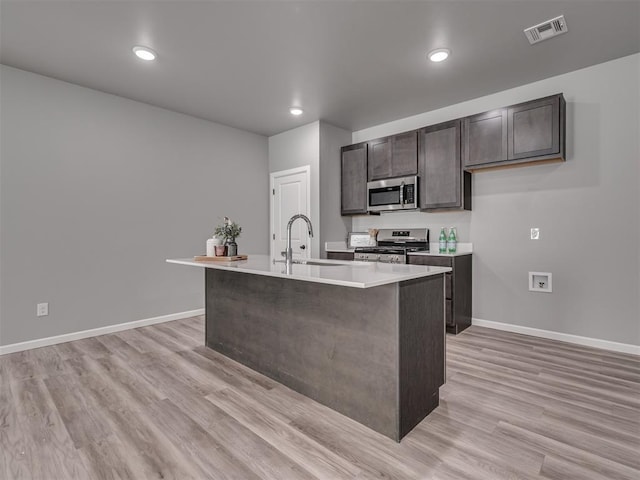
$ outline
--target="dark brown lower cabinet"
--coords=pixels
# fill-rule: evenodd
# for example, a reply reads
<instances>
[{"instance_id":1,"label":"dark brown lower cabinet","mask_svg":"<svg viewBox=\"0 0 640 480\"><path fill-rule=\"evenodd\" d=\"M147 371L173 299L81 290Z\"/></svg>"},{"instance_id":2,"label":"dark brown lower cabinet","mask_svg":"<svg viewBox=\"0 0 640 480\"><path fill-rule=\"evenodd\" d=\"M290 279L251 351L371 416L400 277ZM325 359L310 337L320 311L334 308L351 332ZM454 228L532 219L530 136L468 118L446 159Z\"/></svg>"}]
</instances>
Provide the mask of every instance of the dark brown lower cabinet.
<instances>
[{"instance_id":1,"label":"dark brown lower cabinet","mask_svg":"<svg viewBox=\"0 0 640 480\"><path fill-rule=\"evenodd\" d=\"M472 254L467 255L449 256L409 255L409 264L451 267L453 271L445 275L445 317L447 332L457 334L471 325L472 296Z\"/></svg>"},{"instance_id":2,"label":"dark brown lower cabinet","mask_svg":"<svg viewBox=\"0 0 640 480\"><path fill-rule=\"evenodd\" d=\"M355 288L207 268L205 274L206 310L205 334L206 346L398 442L439 405L439 388L445 381L445 330L442 320L443 274L366 288Z\"/></svg>"},{"instance_id":3,"label":"dark brown lower cabinet","mask_svg":"<svg viewBox=\"0 0 640 480\"><path fill-rule=\"evenodd\" d=\"M338 260L345 260L350 261L354 260L354 253L348 252L327 252L327 259Z\"/></svg>"},{"instance_id":4,"label":"dark brown lower cabinet","mask_svg":"<svg viewBox=\"0 0 640 480\"><path fill-rule=\"evenodd\" d=\"M453 272L445 274L445 316L447 332L457 334L471 325L472 309L472 254L452 256L420 255L409 255L408 264L451 267ZM327 252L327 259L340 260L354 260L354 254L349 252Z\"/></svg>"}]
</instances>

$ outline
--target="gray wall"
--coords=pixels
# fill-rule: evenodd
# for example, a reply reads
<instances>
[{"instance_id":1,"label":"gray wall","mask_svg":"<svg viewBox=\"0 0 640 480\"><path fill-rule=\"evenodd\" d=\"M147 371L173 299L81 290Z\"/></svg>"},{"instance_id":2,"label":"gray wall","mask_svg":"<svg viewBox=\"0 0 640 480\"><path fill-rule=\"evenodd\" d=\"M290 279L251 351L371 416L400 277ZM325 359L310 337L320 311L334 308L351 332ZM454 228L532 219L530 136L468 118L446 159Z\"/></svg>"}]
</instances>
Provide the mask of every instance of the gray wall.
<instances>
[{"instance_id":1,"label":"gray wall","mask_svg":"<svg viewBox=\"0 0 640 480\"><path fill-rule=\"evenodd\" d=\"M311 242L312 248L312 257L326 257L324 242L345 239L351 223L348 217L343 218L340 213L340 193L341 167L340 147L351 142L351 132L320 121L312 123L269 137L269 173L310 165L310 180L311 218L315 235Z\"/></svg>"},{"instance_id":2,"label":"gray wall","mask_svg":"<svg viewBox=\"0 0 640 480\"><path fill-rule=\"evenodd\" d=\"M351 226L350 217L341 217L341 160L340 147L351 143L351 132L320 121L320 232L321 256L326 259L325 242L345 239Z\"/></svg>"},{"instance_id":3,"label":"gray wall","mask_svg":"<svg viewBox=\"0 0 640 480\"><path fill-rule=\"evenodd\" d=\"M244 226L239 243L240 252L268 253L268 166L266 137L260 136L4 66L0 70L1 137L0 174L0 341L2 345L195 309L203 307L203 277L200 269L165 264L165 258L187 257L204 252L206 239L225 214ZM37 302L49 302L50 316L36 318Z\"/></svg>"},{"instance_id":4,"label":"gray wall","mask_svg":"<svg viewBox=\"0 0 640 480\"><path fill-rule=\"evenodd\" d=\"M640 171L640 120L640 55L636 54L606 63L354 133L353 143L444 121L556 93L563 92L567 101L568 158L566 163L479 173L473 175L473 209L472 213L446 214L406 213L396 219L404 224L427 225L434 229L452 225L459 226L461 241L472 241L474 250L473 314L475 318L636 345L640 345ZM528 292L527 271L551 272L553 276L553 294ZM354 231L377 222L394 222L393 215L377 217L354 217ZM541 239L535 242L529 239L529 227L541 227Z\"/></svg>"},{"instance_id":5,"label":"gray wall","mask_svg":"<svg viewBox=\"0 0 640 480\"><path fill-rule=\"evenodd\" d=\"M320 122L316 121L312 123L269 137L268 142L269 173L281 171L308 165L310 166L310 192L311 206L310 219L314 227L316 234L311 240L311 257L319 257L320 247L320 236L316 233L319 231L320 219L320 151L319 147L320 137Z\"/></svg>"}]
</instances>

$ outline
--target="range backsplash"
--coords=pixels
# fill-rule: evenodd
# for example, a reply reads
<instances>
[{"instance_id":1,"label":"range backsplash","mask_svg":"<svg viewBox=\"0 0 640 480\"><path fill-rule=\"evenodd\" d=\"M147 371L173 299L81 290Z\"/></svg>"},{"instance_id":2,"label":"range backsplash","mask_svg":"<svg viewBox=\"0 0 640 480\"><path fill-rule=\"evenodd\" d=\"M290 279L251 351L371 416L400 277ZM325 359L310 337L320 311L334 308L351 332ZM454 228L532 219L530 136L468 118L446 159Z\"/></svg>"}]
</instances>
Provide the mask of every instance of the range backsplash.
<instances>
[{"instance_id":1,"label":"range backsplash","mask_svg":"<svg viewBox=\"0 0 640 480\"><path fill-rule=\"evenodd\" d=\"M414 228L425 227L430 229L431 242L437 240L441 227L446 227L447 229L452 226L456 228L457 236L459 242L472 242L470 236L471 212L466 211L446 213L428 213L414 211L410 212L398 212L384 213L380 215L360 215L352 217L352 224L351 231L359 231L366 232L370 228Z\"/></svg>"}]
</instances>

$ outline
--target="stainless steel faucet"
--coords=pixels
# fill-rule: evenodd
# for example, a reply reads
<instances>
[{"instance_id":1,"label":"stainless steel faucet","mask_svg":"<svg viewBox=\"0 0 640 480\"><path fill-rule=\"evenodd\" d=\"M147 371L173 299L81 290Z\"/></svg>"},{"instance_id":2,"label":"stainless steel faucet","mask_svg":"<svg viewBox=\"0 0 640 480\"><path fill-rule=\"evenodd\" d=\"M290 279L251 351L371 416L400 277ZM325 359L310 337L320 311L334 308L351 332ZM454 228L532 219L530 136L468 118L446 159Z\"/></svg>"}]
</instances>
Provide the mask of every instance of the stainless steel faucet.
<instances>
[{"instance_id":1,"label":"stainless steel faucet","mask_svg":"<svg viewBox=\"0 0 640 480\"><path fill-rule=\"evenodd\" d=\"M306 216L302 214L297 214L292 216L287 225L287 246L285 254L285 259L286 265L290 267L293 261L292 243L291 234L291 229L293 224L295 220L299 219L303 219L307 224L308 232L310 237L313 237L313 228L310 219Z\"/></svg>"}]
</instances>

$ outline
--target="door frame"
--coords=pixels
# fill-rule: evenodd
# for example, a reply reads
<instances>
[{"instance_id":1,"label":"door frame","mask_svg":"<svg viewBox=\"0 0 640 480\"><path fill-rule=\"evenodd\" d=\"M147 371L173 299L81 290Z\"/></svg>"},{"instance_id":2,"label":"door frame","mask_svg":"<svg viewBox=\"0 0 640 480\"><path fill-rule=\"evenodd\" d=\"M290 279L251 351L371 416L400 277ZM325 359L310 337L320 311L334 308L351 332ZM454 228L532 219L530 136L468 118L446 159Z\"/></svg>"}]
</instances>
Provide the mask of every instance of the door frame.
<instances>
[{"instance_id":1,"label":"door frame","mask_svg":"<svg viewBox=\"0 0 640 480\"><path fill-rule=\"evenodd\" d=\"M310 179L311 171L310 164L298 167L274 172L270 172L270 184L269 191L272 193L269 195L270 203L270 230L269 234L270 254L271 259L280 257L276 255L275 248L275 210L274 198L275 196L275 179L301 173L306 173L306 189L307 193L306 204L306 212L301 212L311 219L311 190ZM312 258L312 243L310 239L308 243L308 256Z\"/></svg>"}]
</instances>

